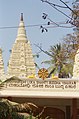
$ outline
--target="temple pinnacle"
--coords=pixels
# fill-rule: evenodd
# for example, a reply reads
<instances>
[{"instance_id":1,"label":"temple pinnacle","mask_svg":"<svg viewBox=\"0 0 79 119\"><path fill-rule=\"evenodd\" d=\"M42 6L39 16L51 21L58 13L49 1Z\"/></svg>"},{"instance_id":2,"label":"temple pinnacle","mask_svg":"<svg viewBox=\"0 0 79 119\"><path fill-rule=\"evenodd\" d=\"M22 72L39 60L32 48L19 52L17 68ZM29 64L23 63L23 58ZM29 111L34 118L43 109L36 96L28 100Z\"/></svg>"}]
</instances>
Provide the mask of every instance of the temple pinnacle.
<instances>
[{"instance_id":1,"label":"temple pinnacle","mask_svg":"<svg viewBox=\"0 0 79 119\"><path fill-rule=\"evenodd\" d=\"M21 13L21 21L23 21L23 13Z\"/></svg>"}]
</instances>

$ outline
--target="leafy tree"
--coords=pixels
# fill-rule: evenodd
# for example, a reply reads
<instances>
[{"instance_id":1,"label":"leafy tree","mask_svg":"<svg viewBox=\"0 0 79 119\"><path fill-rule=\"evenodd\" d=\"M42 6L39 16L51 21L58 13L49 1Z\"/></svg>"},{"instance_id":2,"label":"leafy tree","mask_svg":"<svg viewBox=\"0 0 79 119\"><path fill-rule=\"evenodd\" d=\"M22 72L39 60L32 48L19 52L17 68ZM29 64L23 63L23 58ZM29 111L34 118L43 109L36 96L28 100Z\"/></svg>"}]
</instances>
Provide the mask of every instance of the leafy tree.
<instances>
[{"instance_id":1,"label":"leafy tree","mask_svg":"<svg viewBox=\"0 0 79 119\"><path fill-rule=\"evenodd\" d=\"M31 103L24 103L20 104L15 102L12 102L6 99L0 99L0 119L34 119L32 115L32 118L30 118L32 113L37 109L37 106ZM24 112L29 115L25 116L22 114L20 113L22 112Z\"/></svg>"},{"instance_id":2,"label":"leafy tree","mask_svg":"<svg viewBox=\"0 0 79 119\"><path fill-rule=\"evenodd\" d=\"M69 73L72 73L70 72L69 71L70 62L68 60L67 55L63 46L64 45L58 44L54 45L56 46L52 46L51 45L50 50L47 54L51 54L49 55L51 56L49 61L44 61L41 63L46 63L50 65L49 70L50 71L49 78L53 72L55 75L57 72L58 76L58 77L62 78L69 77Z\"/></svg>"},{"instance_id":3,"label":"leafy tree","mask_svg":"<svg viewBox=\"0 0 79 119\"><path fill-rule=\"evenodd\" d=\"M64 49L67 55L67 56L72 63L74 60L75 55L77 50L78 50L78 43L79 41L76 35L77 34L67 34L65 38L63 40Z\"/></svg>"},{"instance_id":4,"label":"leafy tree","mask_svg":"<svg viewBox=\"0 0 79 119\"><path fill-rule=\"evenodd\" d=\"M51 56L51 60L49 61L44 61L44 63L47 63L51 65L50 69L51 68L53 67L53 68L50 73L51 74L56 71L57 71L59 75L63 73L64 73L63 75L67 74L71 74L72 76L74 62L74 58L77 50L79 47L78 43L79 45L79 0L75 0L75 3L74 1L72 5L74 6L71 8L69 7L67 3L66 4L63 0L59 0L63 3L64 6L59 6L59 4L53 4L55 3L48 1L50 0L40 0L45 3L46 3L55 9L60 12L68 18L67 24L68 23L70 23L74 29L75 32L72 34L67 34L65 38L63 38L64 43L63 41L61 48L57 47L59 46L54 46L53 48L51 47L52 50L50 52L52 55L52 52L56 52L53 54L57 56L53 56L49 55L49 54L47 55ZM58 8L62 8L69 9L71 12L71 19L70 16L65 14L58 9ZM47 14L43 13L43 19L48 19L50 22L51 23L47 25L51 25L52 22L54 22L50 19L49 19ZM59 27L61 26L55 22L55 24ZM48 53L44 52L45 53L47 54ZM64 62L65 60L65 64Z\"/></svg>"},{"instance_id":5,"label":"leafy tree","mask_svg":"<svg viewBox=\"0 0 79 119\"><path fill-rule=\"evenodd\" d=\"M71 18L72 17L71 23L74 27L73 31L74 29L74 33L72 34L67 34L65 38L64 39L64 44L65 50L67 54L67 56L69 59L70 65L71 63L73 67L75 55L79 47L79 0L75 0L73 3L73 10L71 10L71 16L72 14Z\"/></svg>"},{"instance_id":6,"label":"leafy tree","mask_svg":"<svg viewBox=\"0 0 79 119\"><path fill-rule=\"evenodd\" d=\"M39 113L39 110L37 106L35 104L31 103L21 103L21 104L14 102L7 100L9 99L2 99L4 98L0 99L0 119L48 119L49 117L50 116L43 117L45 118L42 117L46 107L43 107L41 111Z\"/></svg>"},{"instance_id":7,"label":"leafy tree","mask_svg":"<svg viewBox=\"0 0 79 119\"><path fill-rule=\"evenodd\" d=\"M72 20L73 24L74 26L75 24L76 30L78 30L79 32L79 0L75 0L75 2L73 4L73 12L71 12L73 21Z\"/></svg>"}]
</instances>

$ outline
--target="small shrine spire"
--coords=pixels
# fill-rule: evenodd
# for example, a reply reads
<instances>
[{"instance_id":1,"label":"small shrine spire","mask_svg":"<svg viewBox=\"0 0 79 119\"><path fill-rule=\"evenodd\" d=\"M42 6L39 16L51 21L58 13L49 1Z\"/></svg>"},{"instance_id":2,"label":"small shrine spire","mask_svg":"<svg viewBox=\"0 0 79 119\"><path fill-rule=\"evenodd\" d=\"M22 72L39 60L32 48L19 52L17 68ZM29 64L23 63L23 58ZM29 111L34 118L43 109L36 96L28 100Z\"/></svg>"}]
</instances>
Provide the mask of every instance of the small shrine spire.
<instances>
[{"instance_id":1,"label":"small shrine spire","mask_svg":"<svg viewBox=\"0 0 79 119\"><path fill-rule=\"evenodd\" d=\"M23 13L21 13L21 21L23 21Z\"/></svg>"}]
</instances>

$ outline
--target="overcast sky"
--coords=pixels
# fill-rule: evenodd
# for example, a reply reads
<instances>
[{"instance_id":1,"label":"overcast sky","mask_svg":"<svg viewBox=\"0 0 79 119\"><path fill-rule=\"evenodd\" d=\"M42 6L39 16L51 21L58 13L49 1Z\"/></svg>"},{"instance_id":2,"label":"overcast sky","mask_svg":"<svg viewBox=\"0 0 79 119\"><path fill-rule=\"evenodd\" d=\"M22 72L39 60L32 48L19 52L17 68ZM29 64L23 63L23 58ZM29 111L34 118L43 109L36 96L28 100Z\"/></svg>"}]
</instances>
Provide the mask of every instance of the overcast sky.
<instances>
[{"instance_id":1,"label":"overcast sky","mask_svg":"<svg viewBox=\"0 0 79 119\"><path fill-rule=\"evenodd\" d=\"M58 22L66 21L67 19L67 17L66 17L51 7L47 4L41 2L41 0L0 0L0 28L3 27L11 27L18 26L19 24L20 18L20 14L23 13L24 15L24 20L25 26L31 25L35 25L47 23L47 20L43 20L42 17L42 13L45 13L49 15L49 19L50 17L53 21ZM30 41L32 45L33 54L37 53L40 50L33 45L36 44L42 44L43 49L45 50L49 50L51 45L55 45L57 43L62 42L62 38L66 36L66 34L72 33L74 31L70 28L49 28L47 33L41 33L40 26L36 27L26 27L26 32L27 36ZM3 51L3 55L5 66L6 68L10 53L9 50L11 49L14 42L16 38L17 34L17 28L11 29L12 28L9 28L5 29L0 29L0 45ZM39 58L38 58L35 60L38 64L40 67L41 68L46 66L44 64L40 65L42 61L46 60L47 56L42 53ZM54 3L58 4L60 3L59 0L49 0L52 1ZM69 15L70 15L70 11L66 9L63 11ZM71 2L67 3L71 6L71 4L72 0L69 0ZM67 0L63 0L66 1L68 1Z\"/></svg>"}]
</instances>

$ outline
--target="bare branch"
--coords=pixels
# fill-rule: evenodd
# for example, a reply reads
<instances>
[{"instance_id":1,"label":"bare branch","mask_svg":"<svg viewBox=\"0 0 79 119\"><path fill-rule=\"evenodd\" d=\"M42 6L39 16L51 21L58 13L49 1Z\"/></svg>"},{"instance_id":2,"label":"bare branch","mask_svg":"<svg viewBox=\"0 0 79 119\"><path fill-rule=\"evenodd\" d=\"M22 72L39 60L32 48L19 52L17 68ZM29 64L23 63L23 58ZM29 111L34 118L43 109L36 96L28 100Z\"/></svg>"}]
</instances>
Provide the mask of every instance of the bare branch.
<instances>
[{"instance_id":1,"label":"bare branch","mask_svg":"<svg viewBox=\"0 0 79 119\"><path fill-rule=\"evenodd\" d=\"M39 46L37 44L33 44L40 49L43 53L47 54L47 55L52 57L52 56L49 52L44 50Z\"/></svg>"},{"instance_id":2,"label":"bare branch","mask_svg":"<svg viewBox=\"0 0 79 119\"><path fill-rule=\"evenodd\" d=\"M48 4L59 12L63 14L65 16L72 20L73 19L66 14L57 8L59 6L57 5L52 3L47 0L42 0L40 1L44 2ZM68 8L67 5L66 8ZM66 4L66 3L65 2L65 4ZM62 8L62 7L61 6L61 8Z\"/></svg>"},{"instance_id":3,"label":"bare branch","mask_svg":"<svg viewBox=\"0 0 79 119\"><path fill-rule=\"evenodd\" d=\"M65 3L64 1L60 0L66 7L67 8L75 14L78 15Z\"/></svg>"}]
</instances>

